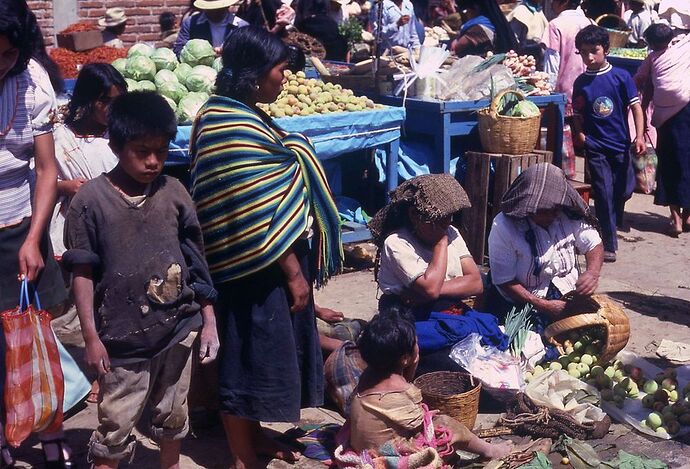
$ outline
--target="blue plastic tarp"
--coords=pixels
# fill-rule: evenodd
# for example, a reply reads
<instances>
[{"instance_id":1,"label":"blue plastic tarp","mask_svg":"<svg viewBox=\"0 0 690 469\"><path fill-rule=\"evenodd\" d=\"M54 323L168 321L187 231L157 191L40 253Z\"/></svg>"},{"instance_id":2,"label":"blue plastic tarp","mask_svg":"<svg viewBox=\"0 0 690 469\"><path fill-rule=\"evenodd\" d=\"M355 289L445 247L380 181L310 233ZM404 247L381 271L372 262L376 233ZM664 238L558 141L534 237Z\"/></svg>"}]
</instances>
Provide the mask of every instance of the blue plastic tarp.
<instances>
[{"instance_id":1,"label":"blue plastic tarp","mask_svg":"<svg viewBox=\"0 0 690 469\"><path fill-rule=\"evenodd\" d=\"M322 161L347 153L368 148L372 148L392 142L400 138L401 126L405 118L405 109L401 107L383 107L385 108L368 111L335 113L300 117L294 117L275 119L276 123L287 131L302 133L311 139L316 149L317 155ZM171 143L168 164L189 164L189 156L188 152L191 126L178 126L177 135L175 141Z\"/></svg>"}]
</instances>

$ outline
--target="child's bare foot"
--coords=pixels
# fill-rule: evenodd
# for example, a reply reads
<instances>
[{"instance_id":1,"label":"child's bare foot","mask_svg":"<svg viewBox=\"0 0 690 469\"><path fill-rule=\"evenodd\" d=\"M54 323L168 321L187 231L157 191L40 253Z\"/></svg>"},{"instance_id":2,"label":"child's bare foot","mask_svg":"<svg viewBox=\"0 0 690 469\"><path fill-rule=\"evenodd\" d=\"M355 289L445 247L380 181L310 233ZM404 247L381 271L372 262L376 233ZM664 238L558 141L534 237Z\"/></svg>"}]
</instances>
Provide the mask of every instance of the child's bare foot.
<instances>
[{"instance_id":1,"label":"child's bare foot","mask_svg":"<svg viewBox=\"0 0 690 469\"><path fill-rule=\"evenodd\" d=\"M301 453L292 449L287 445L281 443L261 433L260 435L257 435L254 443L254 447L257 454L261 456L269 457L273 459L279 459L291 463L297 462L301 458Z\"/></svg>"},{"instance_id":2,"label":"child's bare foot","mask_svg":"<svg viewBox=\"0 0 690 469\"><path fill-rule=\"evenodd\" d=\"M511 441L502 441L499 443L490 443L489 445L490 447L488 451L489 454L486 454L486 457L494 460L501 459L509 455L514 449L514 443Z\"/></svg>"}]
</instances>

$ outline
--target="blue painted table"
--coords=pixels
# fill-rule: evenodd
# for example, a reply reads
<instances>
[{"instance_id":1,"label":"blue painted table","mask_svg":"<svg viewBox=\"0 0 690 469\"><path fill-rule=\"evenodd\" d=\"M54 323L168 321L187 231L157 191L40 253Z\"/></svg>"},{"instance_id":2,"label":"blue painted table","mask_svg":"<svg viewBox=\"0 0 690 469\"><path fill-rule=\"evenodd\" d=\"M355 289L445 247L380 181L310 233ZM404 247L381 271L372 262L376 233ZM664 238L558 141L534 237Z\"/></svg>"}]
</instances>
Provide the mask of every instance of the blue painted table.
<instances>
[{"instance_id":1,"label":"blue painted table","mask_svg":"<svg viewBox=\"0 0 690 469\"><path fill-rule=\"evenodd\" d=\"M642 59L624 58L625 57L608 56L607 59L609 63L614 66L620 68L627 70L633 77L636 73L643 61Z\"/></svg>"},{"instance_id":2,"label":"blue painted table","mask_svg":"<svg viewBox=\"0 0 690 469\"><path fill-rule=\"evenodd\" d=\"M407 98L404 103L407 113L405 128L407 132L434 136L434 157L429 163L430 171L436 173L449 172L451 153L451 137L470 135L477 127L477 111L489 106L489 99L474 101L446 101L411 98ZM531 96L527 98L541 108L547 108L546 120L549 131L546 150L553 151L553 163L560 166L562 158L563 131L566 97L562 94L554 94L547 96ZM394 106L403 106L403 101L402 97L388 96L377 96L371 98L383 104Z\"/></svg>"},{"instance_id":3,"label":"blue painted table","mask_svg":"<svg viewBox=\"0 0 690 469\"><path fill-rule=\"evenodd\" d=\"M275 119L275 122L284 129L291 132L299 132L309 137L314 145L319 159L323 161L336 159L345 154L365 149L382 148L386 154L386 185L388 193L398 186L398 174L397 170L401 127L405 120L406 110L401 107L387 107L370 111L333 113L329 114ZM191 126L178 126L176 139L171 144L167 165L190 165L189 144ZM350 243L370 239L369 230L363 225L345 221L343 233L343 243Z\"/></svg>"}]
</instances>

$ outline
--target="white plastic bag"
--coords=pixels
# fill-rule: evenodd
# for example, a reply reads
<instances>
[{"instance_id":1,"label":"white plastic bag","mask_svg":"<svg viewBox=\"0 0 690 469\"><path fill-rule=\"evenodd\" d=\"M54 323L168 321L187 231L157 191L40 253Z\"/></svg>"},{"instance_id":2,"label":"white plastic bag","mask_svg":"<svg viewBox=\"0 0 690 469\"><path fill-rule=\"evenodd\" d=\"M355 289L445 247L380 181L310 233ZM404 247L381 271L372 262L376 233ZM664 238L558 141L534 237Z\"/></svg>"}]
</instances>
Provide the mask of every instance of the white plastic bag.
<instances>
[{"instance_id":1,"label":"white plastic bag","mask_svg":"<svg viewBox=\"0 0 690 469\"><path fill-rule=\"evenodd\" d=\"M507 352L501 351L494 347L482 346L480 342L482 337L478 334L474 333L454 345L449 357L481 381L483 387L495 398L501 400L509 398L525 388L520 361Z\"/></svg>"},{"instance_id":2,"label":"white plastic bag","mask_svg":"<svg viewBox=\"0 0 690 469\"><path fill-rule=\"evenodd\" d=\"M444 84L439 88L438 95L439 99L446 100L472 101L490 97L492 89L496 93L515 86L515 79L509 68L501 64L496 64L484 70L475 73L474 69L485 60L476 56L467 56L460 59L448 70L441 73L439 78Z\"/></svg>"}]
</instances>

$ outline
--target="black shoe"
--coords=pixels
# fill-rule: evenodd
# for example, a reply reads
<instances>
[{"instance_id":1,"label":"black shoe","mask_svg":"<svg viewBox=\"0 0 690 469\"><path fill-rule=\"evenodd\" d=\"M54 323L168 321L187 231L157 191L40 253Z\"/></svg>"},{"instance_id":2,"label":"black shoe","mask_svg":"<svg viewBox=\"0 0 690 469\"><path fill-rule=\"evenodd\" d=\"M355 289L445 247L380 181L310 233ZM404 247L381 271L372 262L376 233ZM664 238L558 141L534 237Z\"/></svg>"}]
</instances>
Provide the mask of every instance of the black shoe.
<instances>
[{"instance_id":1,"label":"black shoe","mask_svg":"<svg viewBox=\"0 0 690 469\"><path fill-rule=\"evenodd\" d=\"M9 468L14 468L16 462L10 451L10 448L6 445L2 445L0 448L0 469Z\"/></svg>"},{"instance_id":2,"label":"black shoe","mask_svg":"<svg viewBox=\"0 0 690 469\"><path fill-rule=\"evenodd\" d=\"M617 262L616 261L616 253L611 251L605 251L604 254L603 258L604 262L609 263Z\"/></svg>"},{"instance_id":3,"label":"black shoe","mask_svg":"<svg viewBox=\"0 0 690 469\"><path fill-rule=\"evenodd\" d=\"M65 456L65 450L66 443L64 439L60 438L52 440L41 441L43 452L45 467L48 469L76 469L77 465L75 461L72 460L71 456ZM45 445L56 445L58 448L59 456L59 460L48 461L45 451Z\"/></svg>"}]
</instances>

